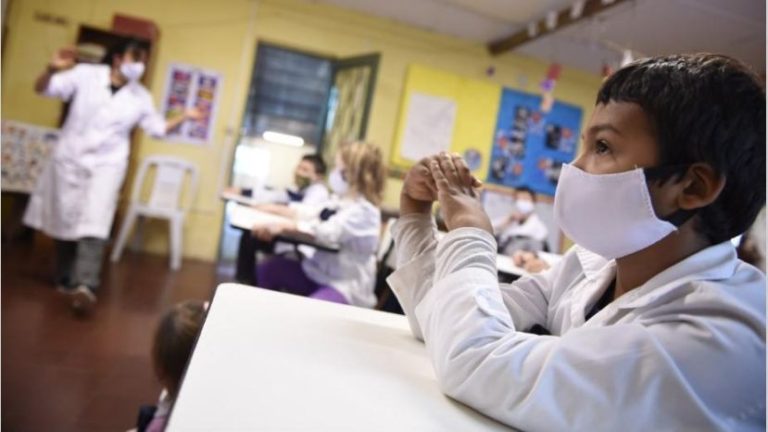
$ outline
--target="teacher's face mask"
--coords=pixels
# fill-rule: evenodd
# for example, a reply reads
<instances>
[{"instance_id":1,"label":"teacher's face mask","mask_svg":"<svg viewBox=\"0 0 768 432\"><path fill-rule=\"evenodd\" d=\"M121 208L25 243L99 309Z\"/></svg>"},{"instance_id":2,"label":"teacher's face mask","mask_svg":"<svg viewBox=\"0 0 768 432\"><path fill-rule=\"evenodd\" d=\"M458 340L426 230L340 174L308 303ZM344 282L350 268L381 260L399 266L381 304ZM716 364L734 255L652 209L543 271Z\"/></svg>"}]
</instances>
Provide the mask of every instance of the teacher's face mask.
<instances>
[{"instance_id":1,"label":"teacher's face mask","mask_svg":"<svg viewBox=\"0 0 768 432\"><path fill-rule=\"evenodd\" d=\"M120 72L127 80L131 82L135 82L139 80L142 76L145 70L145 65L141 62L123 62L120 66Z\"/></svg>"},{"instance_id":2,"label":"teacher's face mask","mask_svg":"<svg viewBox=\"0 0 768 432\"><path fill-rule=\"evenodd\" d=\"M644 249L659 241L673 232L688 219L694 215L694 211L679 210L662 220L657 217L653 207L647 182L668 170L664 167L660 168L635 169L621 173L597 175L588 173L570 164L563 164L556 191L554 208L555 220L564 233L577 244L608 259L616 259Z\"/></svg>"}]
</instances>

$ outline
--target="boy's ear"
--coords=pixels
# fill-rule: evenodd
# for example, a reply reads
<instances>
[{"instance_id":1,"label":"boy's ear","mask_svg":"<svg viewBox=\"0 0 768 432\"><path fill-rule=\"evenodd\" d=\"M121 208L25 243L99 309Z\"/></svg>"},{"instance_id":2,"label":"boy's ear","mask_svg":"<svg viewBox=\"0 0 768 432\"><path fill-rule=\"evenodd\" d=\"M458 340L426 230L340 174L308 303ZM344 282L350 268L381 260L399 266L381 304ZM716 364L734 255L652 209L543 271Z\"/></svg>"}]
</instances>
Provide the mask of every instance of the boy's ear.
<instances>
[{"instance_id":1,"label":"boy's ear","mask_svg":"<svg viewBox=\"0 0 768 432\"><path fill-rule=\"evenodd\" d=\"M719 174L711 165L704 163L696 163L691 165L681 180L685 186L678 198L678 204L680 208L690 210L705 207L711 204L718 198L724 187L726 181L725 177Z\"/></svg>"}]
</instances>

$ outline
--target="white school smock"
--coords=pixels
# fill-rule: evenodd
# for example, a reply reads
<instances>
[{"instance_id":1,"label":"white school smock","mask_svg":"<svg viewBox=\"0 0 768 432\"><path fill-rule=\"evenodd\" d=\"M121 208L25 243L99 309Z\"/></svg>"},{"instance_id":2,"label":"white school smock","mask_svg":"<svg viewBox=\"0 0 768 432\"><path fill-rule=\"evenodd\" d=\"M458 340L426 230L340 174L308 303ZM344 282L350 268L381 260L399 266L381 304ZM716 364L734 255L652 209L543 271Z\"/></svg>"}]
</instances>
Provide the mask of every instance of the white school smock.
<instances>
[{"instance_id":1,"label":"white school smock","mask_svg":"<svg viewBox=\"0 0 768 432\"><path fill-rule=\"evenodd\" d=\"M381 216L379 208L362 197L340 199L336 205L336 213L325 221L317 219L310 221L300 221L297 226L300 230L313 233L320 243L339 244L339 252L335 253L318 250L302 261L302 268L308 277L318 283L331 286L341 293L350 304L363 307L373 307L377 303L374 291L375 285L376 263L375 257L380 235Z\"/></svg>"},{"instance_id":2,"label":"white school smock","mask_svg":"<svg viewBox=\"0 0 768 432\"><path fill-rule=\"evenodd\" d=\"M502 285L497 281L495 240L487 232L473 228L456 229L436 243L434 224L429 217L410 215L400 218L393 230L399 267L388 280L407 315L414 335L424 339L442 392L506 424L527 431L587 430L592 431L765 430L765 274L738 259L730 241L711 246L664 270L643 285L619 297L586 322L584 317L615 278L615 263L575 246L551 270ZM552 332L551 337L523 333L537 323Z\"/></svg>"},{"instance_id":3,"label":"white school smock","mask_svg":"<svg viewBox=\"0 0 768 432\"><path fill-rule=\"evenodd\" d=\"M290 202L286 205L295 210L298 218L309 213L309 218L312 219L316 217L325 205L331 203L330 195L327 187L321 182L315 182L306 188L301 201L297 202ZM283 242L277 242L274 246L273 254L284 254L294 250L296 246ZM299 245L298 249L304 256L311 257L315 252L315 248L307 245ZM288 199L288 193L284 192L286 200Z\"/></svg>"},{"instance_id":4,"label":"white school smock","mask_svg":"<svg viewBox=\"0 0 768 432\"><path fill-rule=\"evenodd\" d=\"M321 205L329 201L330 196L328 189L324 184L320 182L310 184L303 192L301 203L307 205Z\"/></svg>"},{"instance_id":5,"label":"white school smock","mask_svg":"<svg viewBox=\"0 0 768 432\"><path fill-rule=\"evenodd\" d=\"M57 239L74 240L85 237L107 238L111 227L120 189L125 176L130 148L129 132L138 124L149 134L156 136L165 135L166 121L155 109L149 91L138 82L128 82L113 95L110 86L111 67L104 65L78 64L74 68L53 75L44 93L47 96L71 101L69 112L50 160L42 173L25 213L24 223Z\"/></svg>"},{"instance_id":6,"label":"white school smock","mask_svg":"<svg viewBox=\"0 0 768 432\"><path fill-rule=\"evenodd\" d=\"M522 223L517 222L511 224L503 229L500 228L505 225L501 223L494 225L494 230L499 231L498 235L501 244L511 237L523 237L541 241L546 241L548 234L548 230L546 226L535 213L531 213Z\"/></svg>"}]
</instances>

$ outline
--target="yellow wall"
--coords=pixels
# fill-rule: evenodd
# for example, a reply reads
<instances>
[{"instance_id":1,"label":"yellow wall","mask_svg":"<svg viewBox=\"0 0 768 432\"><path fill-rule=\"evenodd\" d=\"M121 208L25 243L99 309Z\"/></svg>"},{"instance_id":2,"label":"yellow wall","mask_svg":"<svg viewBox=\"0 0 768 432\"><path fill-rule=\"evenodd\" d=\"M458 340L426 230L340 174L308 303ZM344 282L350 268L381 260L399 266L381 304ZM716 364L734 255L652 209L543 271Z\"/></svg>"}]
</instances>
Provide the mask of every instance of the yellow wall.
<instances>
[{"instance_id":1,"label":"yellow wall","mask_svg":"<svg viewBox=\"0 0 768 432\"><path fill-rule=\"evenodd\" d=\"M343 57L378 52L381 58L368 129L368 139L380 145L388 154L393 143L406 71L409 64L416 63L534 93L548 66L546 62L510 54L497 58L490 57L482 45L409 27L395 22L316 3L296 0L161 0L14 0L9 18L9 31L3 55L2 96L3 117L43 125L55 125L59 110L59 103L38 98L32 91L33 80L55 49L74 40L80 23L109 28L114 12L152 19L159 26L161 33L150 89L159 104L164 86L164 74L169 62L182 62L221 72L225 78L212 141L206 148L167 143L140 135L135 149L138 159L153 153L175 154L197 163L201 170L201 187L186 227L184 252L187 257L214 259L217 251L223 207L217 196L218 189L227 176L233 141L226 131L237 131L245 100L257 39L321 54ZM558 99L581 107L588 119L600 77L565 68L554 92ZM153 251L165 251L168 231L155 224L148 237L148 248ZM35 21L35 12L45 12L69 19L69 25L63 26ZM400 181L393 179L388 182L385 204L396 207ZM496 69L495 77L487 78L484 71L492 64ZM519 85L524 75L527 87Z\"/></svg>"}]
</instances>

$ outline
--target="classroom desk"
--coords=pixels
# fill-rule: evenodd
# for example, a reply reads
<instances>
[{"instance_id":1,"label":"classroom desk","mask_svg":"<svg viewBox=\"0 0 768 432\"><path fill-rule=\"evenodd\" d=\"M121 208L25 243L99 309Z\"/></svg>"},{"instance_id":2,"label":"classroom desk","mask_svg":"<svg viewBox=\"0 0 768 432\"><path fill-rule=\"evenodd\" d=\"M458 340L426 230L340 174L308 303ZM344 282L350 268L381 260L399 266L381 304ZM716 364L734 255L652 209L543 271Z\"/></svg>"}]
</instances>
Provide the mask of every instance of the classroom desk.
<instances>
[{"instance_id":1,"label":"classroom desk","mask_svg":"<svg viewBox=\"0 0 768 432\"><path fill-rule=\"evenodd\" d=\"M227 201L231 201L248 206L269 203L275 203L274 191L270 190L261 190L253 191L254 195L250 197L238 193L225 190L220 193L220 199Z\"/></svg>"},{"instance_id":2,"label":"classroom desk","mask_svg":"<svg viewBox=\"0 0 768 432\"><path fill-rule=\"evenodd\" d=\"M404 316L332 303L235 284L221 284L217 289L185 375L179 394L170 416L167 431L419 431L507 431L512 430L443 395L440 391L424 346L412 337Z\"/></svg>"},{"instance_id":3,"label":"classroom desk","mask_svg":"<svg viewBox=\"0 0 768 432\"><path fill-rule=\"evenodd\" d=\"M265 226L280 223L289 222L291 219L258 210L244 205L238 204L229 210L229 217L230 225L235 228L246 231L250 231L255 226L260 225ZM307 245L320 250L333 253L337 253L339 249L338 245L335 245L319 242L310 234L297 231L291 231L282 233L275 237L274 241L287 243L295 245Z\"/></svg>"}]
</instances>

